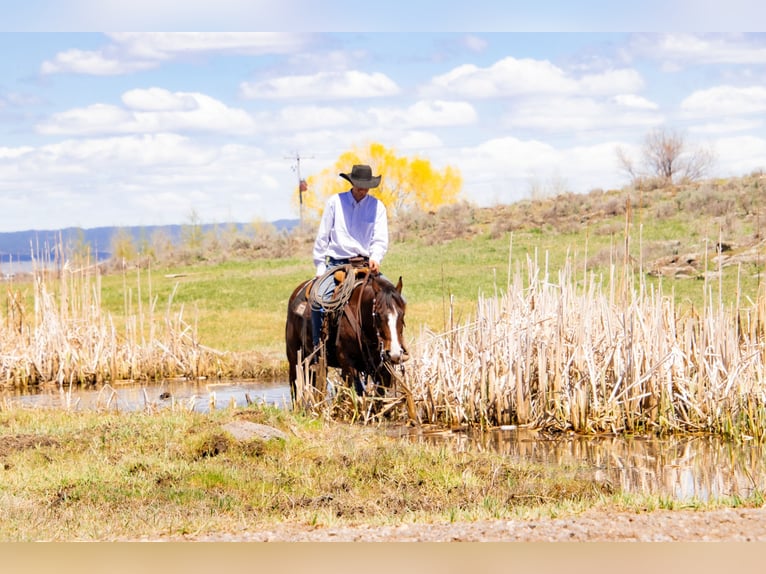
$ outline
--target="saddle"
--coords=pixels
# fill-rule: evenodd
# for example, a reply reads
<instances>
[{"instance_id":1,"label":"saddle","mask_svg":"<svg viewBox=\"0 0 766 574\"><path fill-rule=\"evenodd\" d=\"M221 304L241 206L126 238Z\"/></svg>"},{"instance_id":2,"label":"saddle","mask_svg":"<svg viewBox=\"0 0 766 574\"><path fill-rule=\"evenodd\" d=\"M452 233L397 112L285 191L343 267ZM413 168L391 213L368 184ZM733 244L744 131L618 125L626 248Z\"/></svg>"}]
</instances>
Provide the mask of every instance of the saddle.
<instances>
[{"instance_id":1,"label":"saddle","mask_svg":"<svg viewBox=\"0 0 766 574\"><path fill-rule=\"evenodd\" d=\"M349 258L349 263L343 265L335 269L333 276L336 287L332 299L335 300L338 298L340 287L346 280L349 275L353 270L353 280L363 280L365 276L370 273L369 262L368 258L360 256ZM313 286L320 277L316 277L307 282L305 290L305 298L309 300ZM325 276L321 276L322 280Z\"/></svg>"}]
</instances>

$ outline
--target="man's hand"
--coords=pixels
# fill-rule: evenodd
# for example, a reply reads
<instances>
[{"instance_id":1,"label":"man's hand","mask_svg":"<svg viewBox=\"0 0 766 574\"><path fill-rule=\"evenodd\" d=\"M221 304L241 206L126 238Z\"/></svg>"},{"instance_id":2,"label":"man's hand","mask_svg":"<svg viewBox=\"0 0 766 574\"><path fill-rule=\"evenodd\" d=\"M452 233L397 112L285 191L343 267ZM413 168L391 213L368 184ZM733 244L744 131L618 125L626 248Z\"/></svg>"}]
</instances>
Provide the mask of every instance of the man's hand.
<instances>
[{"instance_id":1,"label":"man's hand","mask_svg":"<svg viewBox=\"0 0 766 574\"><path fill-rule=\"evenodd\" d=\"M379 274L380 272L380 263L377 261L370 259L369 262L369 267L371 272L375 274Z\"/></svg>"}]
</instances>

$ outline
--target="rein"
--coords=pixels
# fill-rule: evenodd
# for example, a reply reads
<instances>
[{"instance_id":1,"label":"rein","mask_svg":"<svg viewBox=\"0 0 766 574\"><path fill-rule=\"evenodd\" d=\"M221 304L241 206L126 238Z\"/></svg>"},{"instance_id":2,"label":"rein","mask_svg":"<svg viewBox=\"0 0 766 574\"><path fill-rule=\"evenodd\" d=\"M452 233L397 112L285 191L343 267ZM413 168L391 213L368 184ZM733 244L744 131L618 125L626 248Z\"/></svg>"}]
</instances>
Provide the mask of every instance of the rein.
<instances>
[{"instance_id":1,"label":"rein","mask_svg":"<svg viewBox=\"0 0 766 574\"><path fill-rule=\"evenodd\" d=\"M365 288L369 285L372 280L372 275L368 273L364 280L356 282L354 287L361 286L359 293L359 300L356 306L356 314L352 313L348 304L344 308L344 313L349 320L355 332L359 348L364 356L364 361L367 366L367 374L371 374L370 367L375 368L375 362L371 353L367 345L365 345L362 339L362 322L361 317L362 299ZM376 298L373 298L372 307L372 311L373 323L375 327L376 337L378 350L382 353L382 344L379 327L375 324L375 318L377 314L376 307Z\"/></svg>"}]
</instances>

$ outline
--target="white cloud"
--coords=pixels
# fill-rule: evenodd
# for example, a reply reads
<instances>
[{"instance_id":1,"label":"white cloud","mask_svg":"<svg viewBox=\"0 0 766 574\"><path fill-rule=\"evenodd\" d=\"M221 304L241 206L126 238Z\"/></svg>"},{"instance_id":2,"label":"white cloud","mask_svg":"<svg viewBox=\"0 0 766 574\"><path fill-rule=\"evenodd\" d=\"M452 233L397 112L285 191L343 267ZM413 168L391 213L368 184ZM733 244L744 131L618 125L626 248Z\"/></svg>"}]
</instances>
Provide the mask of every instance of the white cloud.
<instances>
[{"instance_id":1,"label":"white cloud","mask_svg":"<svg viewBox=\"0 0 766 574\"><path fill-rule=\"evenodd\" d=\"M406 133L399 137L396 145L398 149L406 150L410 153L421 154L423 150L437 150L443 147L443 141L436 134L419 131L411 131Z\"/></svg>"},{"instance_id":2,"label":"white cloud","mask_svg":"<svg viewBox=\"0 0 766 574\"><path fill-rule=\"evenodd\" d=\"M617 70L608 70L599 74L588 74L579 79L577 89L578 93L603 95L608 94L617 94L638 91L644 87L644 83L641 76L637 71L630 69L621 69Z\"/></svg>"},{"instance_id":3,"label":"white cloud","mask_svg":"<svg viewBox=\"0 0 766 574\"><path fill-rule=\"evenodd\" d=\"M561 148L536 140L526 140L510 137L492 139L472 148L463 148L454 156L460 159L455 164L461 171L468 196L475 203L485 206L500 203L507 203L529 198L530 187L534 181L544 186L555 181L557 187L561 184L569 191L580 193L586 192L595 187L611 188L620 186L620 175L615 163L615 142L606 142L592 145Z\"/></svg>"},{"instance_id":4,"label":"white cloud","mask_svg":"<svg viewBox=\"0 0 766 574\"><path fill-rule=\"evenodd\" d=\"M56 55L52 61L44 61L41 67L41 73L45 75L61 73L69 73L104 76L126 74L155 67L158 62L146 61L126 60L100 52L72 49Z\"/></svg>"},{"instance_id":5,"label":"white cloud","mask_svg":"<svg viewBox=\"0 0 766 574\"><path fill-rule=\"evenodd\" d=\"M527 99L514 105L503 118L503 124L513 128L537 128L555 132L570 131L582 132L589 130L623 127L636 127L645 128L655 126L663 122L663 117L655 111L650 102L641 98L635 99L623 95L607 102L590 98L545 97Z\"/></svg>"},{"instance_id":6,"label":"white cloud","mask_svg":"<svg viewBox=\"0 0 766 574\"><path fill-rule=\"evenodd\" d=\"M148 135L77 140L65 140L61 142L44 146L34 155L38 158L49 159L58 164L80 166L78 169L89 172L103 169L132 171L137 167L144 168L154 166L162 169L166 166L173 170L182 165L190 166L207 164L215 158L216 152L199 145L188 138L173 134Z\"/></svg>"},{"instance_id":7,"label":"white cloud","mask_svg":"<svg viewBox=\"0 0 766 574\"><path fill-rule=\"evenodd\" d=\"M33 152L35 148L28 146L21 147L14 148L10 147L0 147L0 160L5 159L13 159L18 158L26 154Z\"/></svg>"},{"instance_id":8,"label":"white cloud","mask_svg":"<svg viewBox=\"0 0 766 574\"><path fill-rule=\"evenodd\" d=\"M226 53L251 55L274 54L288 54L296 52L305 46L310 35L302 34L274 32L141 32L137 33L113 33L108 36L128 55L139 59L158 60L165 60L189 54L214 53Z\"/></svg>"},{"instance_id":9,"label":"white cloud","mask_svg":"<svg viewBox=\"0 0 766 574\"><path fill-rule=\"evenodd\" d=\"M405 109L395 108L374 108L370 111L381 127L388 126L396 126L400 128L423 127L440 127L466 125L475 123L478 117L475 109L470 103L438 100L419 101Z\"/></svg>"},{"instance_id":10,"label":"white cloud","mask_svg":"<svg viewBox=\"0 0 766 574\"><path fill-rule=\"evenodd\" d=\"M43 75L69 73L108 76L126 74L158 67L162 62L190 55L201 54L227 53L253 55L268 54L287 54L301 51L311 36L287 33L247 32L166 32L160 33L142 32L138 33L116 33L108 35L113 42L100 49L90 51L73 49L58 53L53 59L44 61L40 68Z\"/></svg>"},{"instance_id":11,"label":"white cloud","mask_svg":"<svg viewBox=\"0 0 766 574\"><path fill-rule=\"evenodd\" d=\"M612 98L613 102L619 106L626 108L640 109L645 110L658 110L659 106L655 103L640 96L633 94L618 94Z\"/></svg>"},{"instance_id":12,"label":"white cloud","mask_svg":"<svg viewBox=\"0 0 766 574\"><path fill-rule=\"evenodd\" d=\"M186 93L173 93L161 88L150 88L148 89L136 89L130 90L124 93L121 98L126 107L133 110L142 111L191 111L199 108L199 104L194 94Z\"/></svg>"},{"instance_id":13,"label":"white cloud","mask_svg":"<svg viewBox=\"0 0 766 574\"><path fill-rule=\"evenodd\" d=\"M397 95L400 90L394 81L384 74L380 73L368 73L356 71L346 71L342 72L321 72L313 75L287 76L255 82L243 82L240 86L240 92L243 97L251 99L285 99L292 98L329 99L344 99L386 97Z\"/></svg>"},{"instance_id":14,"label":"white cloud","mask_svg":"<svg viewBox=\"0 0 766 574\"><path fill-rule=\"evenodd\" d=\"M676 69L681 66L695 64L766 64L766 39L761 35L750 36L741 34L713 35L678 34L651 34L649 35L636 35L631 44L631 50L665 62L667 69Z\"/></svg>"},{"instance_id":15,"label":"white cloud","mask_svg":"<svg viewBox=\"0 0 766 574\"><path fill-rule=\"evenodd\" d=\"M727 118L726 120L718 121L710 121L705 123L694 125L689 128L690 132L694 133L711 135L728 133L729 134L737 132L745 132L762 128L764 124L762 120L754 119L747 120Z\"/></svg>"},{"instance_id":16,"label":"white cloud","mask_svg":"<svg viewBox=\"0 0 766 574\"><path fill-rule=\"evenodd\" d=\"M245 134L252 133L256 127L253 118L243 110L229 107L218 100L200 93L182 92L172 92L159 88L130 90L122 95L125 108L104 104L94 104L85 108L74 109L58 113L37 125L37 132L48 135L78 135L170 132L175 131L200 131L214 133Z\"/></svg>"},{"instance_id":17,"label":"white cloud","mask_svg":"<svg viewBox=\"0 0 766 574\"><path fill-rule=\"evenodd\" d=\"M274 132L299 132L332 128L338 128L362 123L367 124L367 115L356 109L349 107L335 107L308 105L306 106L287 106L276 112L265 112L257 114L256 121L260 130Z\"/></svg>"},{"instance_id":18,"label":"white cloud","mask_svg":"<svg viewBox=\"0 0 766 574\"><path fill-rule=\"evenodd\" d=\"M766 88L759 86L746 87L718 86L711 88L696 91L681 102L681 110L687 117L708 117L733 116L760 113L766 112Z\"/></svg>"},{"instance_id":19,"label":"white cloud","mask_svg":"<svg viewBox=\"0 0 766 574\"><path fill-rule=\"evenodd\" d=\"M65 140L36 148L3 149L0 153L0 201L4 206L16 202L14 222L10 227L17 229L58 228L63 222L88 227L103 225L176 223L186 221L192 208L205 222L247 220L258 214L268 220L292 215L285 204L267 196L281 172L289 172L289 163L281 158L268 162L259 148L240 145L205 145L188 138L171 134ZM23 209L18 206L28 201L25 196L33 198L34 205ZM241 199L243 194L251 198L246 202Z\"/></svg>"},{"instance_id":20,"label":"white cloud","mask_svg":"<svg viewBox=\"0 0 766 574\"><path fill-rule=\"evenodd\" d=\"M368 60L370 55L366 50L360 49L350 49L346 50L302 50L289 56L289 65L297 69L310 70L313 72L324 71L342 71L358 67L359 63L362 63Z\"/></svg>"},{"instance_id":21,"label":"white cloud","mask_svg":"<svg viewBox=\"0 0 766 574\"><path fill-rule=\"evenodd\" d=\"M471 64L462 65L442 75L434 77L428 86L423 88L422 92L429 95L450 94L466 98L495 98L511 96L538 94L617 94L635 91L643 88L643 81L639 73L631 69L610 70L597 74L588 74L577 77L547 61L507 57L486 68L482 68Z\"/></svg>"},{"instance_id":22,"label":"white cloud","mask_svg":"<svg viewBox=\"0 0 766 574\"><path fill-rule=\"evenodd\" d=\"M291 134L296 133L305 134L309 132L333 129L342 130L351 130L360 133L364 130L384 136L388 133L428 127L443 127L467 125L475 122L478 116L472 105L464 102L422 101L405 108L385 107L357 108L349 106L320 106L316 105L298 106L287 106L275 111L257 113L253 118L260 132Z\"/></svg>"},{"instance_id":23,"label":"white cloud","mask_svg":"<svg viewBox=\"0 0 766 574\"><path fill-rule=\"evenodd\" d=\"M716 141L714 148L717 165L725 166L725 172L716 174L722 176L732 175L737 176L749 173L758 169L766 169L766 138L751 136L738 136L740 137L721 138Z\"/></svg>"},{"instance_id":24,"label":"white cloud","mask_svg":"<svg viewBox=\"0 0 766 574\"><path fill-rule=\"evenodd\" d=\"M483 52L488 46L488 42L482 38L474 35L468 35L463 37L462 42L465 47L472 52Z\"/></svg>"}]
</instances>

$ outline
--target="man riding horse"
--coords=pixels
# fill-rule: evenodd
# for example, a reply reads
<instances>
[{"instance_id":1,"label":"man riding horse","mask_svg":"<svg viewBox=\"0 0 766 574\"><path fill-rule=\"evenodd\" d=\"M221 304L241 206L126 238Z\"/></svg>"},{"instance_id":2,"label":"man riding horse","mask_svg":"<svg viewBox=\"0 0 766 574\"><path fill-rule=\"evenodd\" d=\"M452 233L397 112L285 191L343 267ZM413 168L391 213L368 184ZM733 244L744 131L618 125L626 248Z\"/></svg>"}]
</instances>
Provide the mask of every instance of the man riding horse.
<instances>
[{"instance_id":1,"label":"man riding horse","mask_svg":"<svg viewBox=\"0 0 766 574\"><path fill-rule=\"evenodd\" d=\"M375 275L380 274L380 264L388 249L388 228L386 208L382 202L368 192L380 184L381 176L373 176L371 167L367 165L354 165L350 173L338 174L353 185L350 190L332 196L327 200L314 244L313 255L317 280L321 280L315 290L317 297L312 303L311 314L313 351L318 350L321 341L322 325L325 312L322 302L329 302L336 285L331 269L346 265L360 256L365 259L371 273ZM315 351L313 357L319 356Z\"/></svg>"},{"instance_id":2,"label":"man riding horse","mask_svg":"<svg viewBox=\"0 0 766 574\"><path fill-rule=\"evenodd\" d=\"M352 189L328 198L316 238L313 254L317 276L299 284L289 298L285 334L291 393L294 402L298 396L298 372L306 367L303 361L319 365L312 384L320 388L328 367L339 368L343 379L360 395L373 391L380 398L392 387L394 367L407 361L409 356L404 344L403 336L406 302L403 297L401 276L396 286L380 273L380 263L386 253L388 245L387 215L383 203L367 192L380 184L381 176L373 177L371 168L366 165L355 165L349 174L339 174L351 183Z\"/></svg>"}]
</instances>

